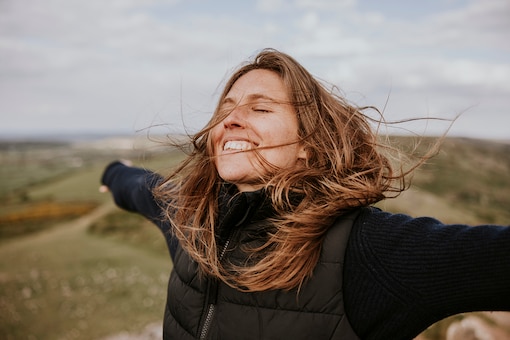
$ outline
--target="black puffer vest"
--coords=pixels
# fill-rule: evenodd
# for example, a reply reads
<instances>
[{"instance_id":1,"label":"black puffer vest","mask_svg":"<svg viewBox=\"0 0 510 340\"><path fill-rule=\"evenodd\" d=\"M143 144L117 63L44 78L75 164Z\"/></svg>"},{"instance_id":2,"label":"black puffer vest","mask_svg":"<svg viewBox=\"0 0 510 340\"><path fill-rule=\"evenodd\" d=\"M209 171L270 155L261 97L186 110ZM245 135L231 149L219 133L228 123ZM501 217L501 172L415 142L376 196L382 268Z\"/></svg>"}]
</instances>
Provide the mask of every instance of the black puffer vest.
<instances>
[{"instance_id":1,"label":"black puffer vest","mask_svg":"<svg viewBox=\"0 0 510 340\"><path fill-rule=\"evenodd\" d=\"M344 254L351 227L357 213L352 213L338 219L327 233L320 258L312 277L301 288L300 292L293 290L287 292L278 290L252 293L241 292L213 279L199 278L197 265L179 245L174 258L174 268L170 277L164 323L164 339L218 339L225 340L236 339L342 339L349 340L358 339L348 322L344 309L342 284ZM226 201L224 196L220 206L221 230L228 230L224 259L232 262L243 261L239 245L259 242L268 210L260 198L260 194L249 193L235 196L235 199Z\"/></svg>"}]
</instances>

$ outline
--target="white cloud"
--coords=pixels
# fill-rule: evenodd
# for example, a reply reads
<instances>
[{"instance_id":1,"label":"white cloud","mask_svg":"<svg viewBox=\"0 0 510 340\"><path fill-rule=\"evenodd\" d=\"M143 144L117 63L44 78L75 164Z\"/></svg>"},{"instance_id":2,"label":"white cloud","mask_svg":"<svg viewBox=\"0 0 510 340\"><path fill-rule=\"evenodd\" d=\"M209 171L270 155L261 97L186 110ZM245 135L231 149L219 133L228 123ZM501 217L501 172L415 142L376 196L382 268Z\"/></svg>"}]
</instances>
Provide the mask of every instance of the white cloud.
<instances>
[{"instance_id":1,"label":"white cloud","mask_svg":"<svg viewBox=\"0 0 510 340\"><path fill-rule=\"evenodd\" d=\"M343 88L346 93L363 104L383 105L390 91L390 106L387 112L395 117L415 116L425 112L446 114L477 105L471 112L474 119L490 111L490 117L508 116L510 65L508 57L510 47L506 41L510 28L508 0L473 1L465 5L456 2L446 11L430 11L430 6L439 6L437 1L417 4L429 8L426 15L390 17L388 5L377 11L364 3L353 0L337 1L331 0L259 1L252 9L245 3L217 2L213 5L196 1L130 0L101 1L35 0L5 0L0 5L0 103L1 129L48 128L59 125L68 129L93 128L98 126L127 130L144 127L160 120L179 125L182 113L187 124L203 124L213 107L217 86L229 71L261 48L274 47L290 53L314 74Z\"/></svg>"},{"instance_id":2,"label":"white cloud","mask_svg":"<svg viewBox=\"0 0 510 340\"><path fill-rule=\"evenodd\" d=\"M486 46L510 51L510 44L502 44L508 37L510 30L510 3L506 0L494 0L490 1L473 1L466 7L439 14L431 18L430 25L437 33L436 37L440 41L458 46L467 45L472 47L474 43L479 48Z\"/></svg>"},{"instance_id":3,"label":"white cloud","mask_svg":"<svg viewBox=\"0 0 510 340\"><path fill-rule=\"evenodd\" d=\"M256 7L258 11L272 13L280 11L289 5L285 4L285 0L258 0L256 4Z\"/></svg>"},{"instance_id":4,"label":"white cloud","mask_svg":"<svg viewBox=\"0 0 510 340\"><path fill-rule=\"evenodd\" d=\"M358 1L356 0L296 0L295 3L298 8L313 9L318 9L327 11L332 10L343 10L355 7Z\"/></svg>"}]
</instances>

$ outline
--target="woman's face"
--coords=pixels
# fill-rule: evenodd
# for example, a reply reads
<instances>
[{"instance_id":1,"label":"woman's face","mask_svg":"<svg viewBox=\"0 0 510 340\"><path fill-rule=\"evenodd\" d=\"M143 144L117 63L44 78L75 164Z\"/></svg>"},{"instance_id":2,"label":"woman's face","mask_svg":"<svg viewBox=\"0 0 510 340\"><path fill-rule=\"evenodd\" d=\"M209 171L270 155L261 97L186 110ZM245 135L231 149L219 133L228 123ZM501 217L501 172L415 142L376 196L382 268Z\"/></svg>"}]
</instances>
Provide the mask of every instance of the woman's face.
<instances>
[{"instance_id":1,"label":"woman's face","mask_svg":"<svg viewBox=\"0 0 510 340\"><path fill-rule=\"evenodd\" d=\"M240 191L253 191L263 187L259 176L268 172L254 152L243 152L247 150L258 149L261 156L268 162L278 168L286 168L295 166L298 160L306 158L306 153L303 148L298 142L298 121L294 109L291 105L285 85L277 73L268 70L256 69L248 72L236 81L220 105L220 111L231 112L223 121L212 129L211 134L216 167L220 177L225 181L235 184Z\"/></svg>"}]
</instances>

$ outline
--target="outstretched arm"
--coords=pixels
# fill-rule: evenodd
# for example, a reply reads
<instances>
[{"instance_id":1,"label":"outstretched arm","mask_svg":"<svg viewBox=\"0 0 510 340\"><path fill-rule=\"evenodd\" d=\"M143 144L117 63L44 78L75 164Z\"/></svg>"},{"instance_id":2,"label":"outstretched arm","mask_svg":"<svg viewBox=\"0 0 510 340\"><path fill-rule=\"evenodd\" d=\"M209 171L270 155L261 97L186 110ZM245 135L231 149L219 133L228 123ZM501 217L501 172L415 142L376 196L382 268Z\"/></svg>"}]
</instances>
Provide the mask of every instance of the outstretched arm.
<instances>
[{"instance_id":1,"label":"outstretched arm","mask_svg":"<svg viewBox=\"0 0 510 340\"><path fill-rule=\"evenodd\" d=\"M161 176L148 170L129 166L119 160L108 165L103 174L101 182L112 193L115 203L123 209L133 212L137 212L151 220L156 218L160 218L161 210L154 198L151 190L161 181Z\"/></svg>"},{"instance_id":2,"label":"outstretched arm","mask_svg":"<svg viewBox=\"0 0 510 340\"><path fill-rule=\"evenodd\" d=\"M160 183L162 179L160 175L148 170L129 166L126 162L115 161L107 166L101 179L101 184L100 191L110 191L116 204L123 209L141 214L158 226L165 236L172 258L173 256L177 242L170 229L170 224L168 220L164 218L162 209L156 200L152 191L156 185Z\"/></svg>"},{"instance_id":3,"label":"outstretched arm","mask_svg":"<svg viewBox=\"0 0 510 340\"><path fill-rule=\"evenodd\" d=\"M347 313L354 329L364 338L378 338L391 339L412 338L431 324L447 316L459 313L474 311L510 311L510 296L507 291L510 286L510 227L488 225L473 227L462 225L445 225L435 219L423 217L415 218L405 215L372 210L360 216L350 236L344 269L345 277L344 285Z\"/></svg>"}]
</instances>

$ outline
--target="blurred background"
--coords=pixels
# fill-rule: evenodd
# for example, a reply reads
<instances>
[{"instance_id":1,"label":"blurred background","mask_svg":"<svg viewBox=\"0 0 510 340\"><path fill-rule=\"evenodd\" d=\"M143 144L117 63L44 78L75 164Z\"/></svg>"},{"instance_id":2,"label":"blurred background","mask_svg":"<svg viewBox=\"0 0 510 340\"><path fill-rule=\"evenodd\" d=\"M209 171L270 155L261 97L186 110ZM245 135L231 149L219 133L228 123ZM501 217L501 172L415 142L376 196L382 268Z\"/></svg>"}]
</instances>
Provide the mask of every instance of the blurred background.
<instances>
[{"instance_id":1,"label":"blurred background","mask_svg":"<svg viewBox=\"0 0 510 340\"><path fill-rule=\"evenodd\" d=\"M384 209L437 217L445 222L509 224L510 216L510 111L510 3L506 0L361 1L351 0L262 0L256 1L100 0L0 0L0 229L0 333L4 339L159 339L168 277L172 265L162 237L152 225L137 216L116 209L108 195L97 192L102 169L113 159L132 159L136 164L165 174L183 158L183 153L165 146L165 135L198 131L209 119L224 81L237 66L268 46L292 55L319 79L336 86L353 104L376 106L383 110L387 121L424 117L452 119L461 114L451 128L440 153L414 175L412 188L399 197L380 204ZM469 313L448 318L421 334L420 339L510 339L510 318L507 313ZM387 131L402 148L426 147L451 126L449 121L420 120Z\"/></svg>"}]
</instances>

